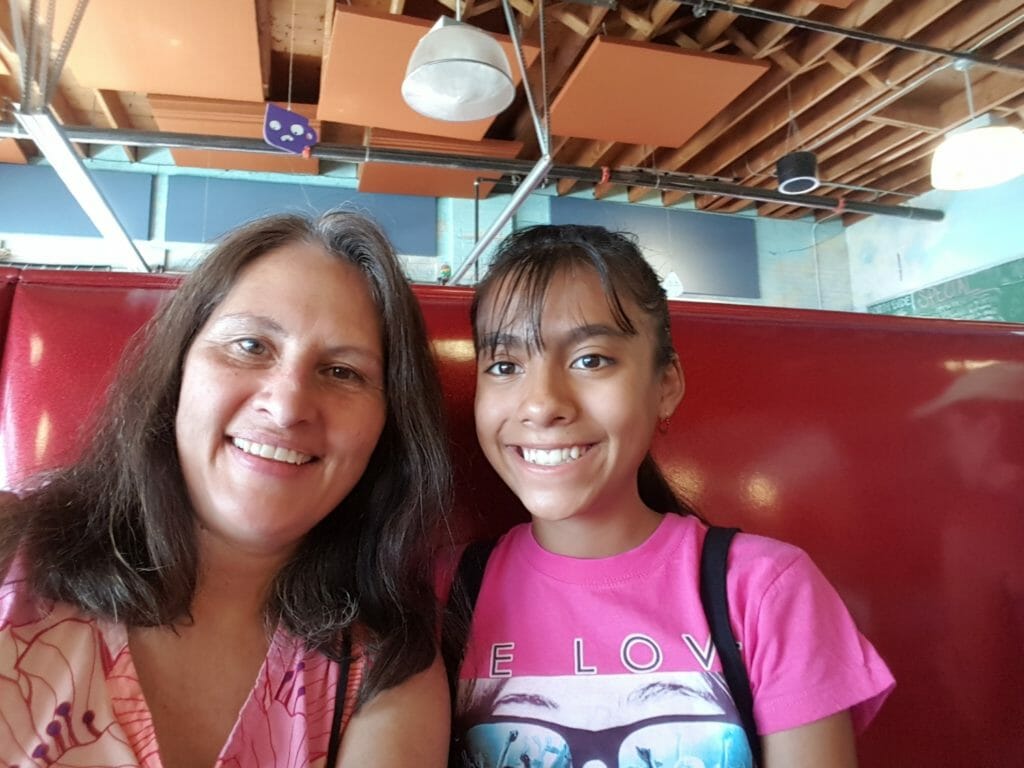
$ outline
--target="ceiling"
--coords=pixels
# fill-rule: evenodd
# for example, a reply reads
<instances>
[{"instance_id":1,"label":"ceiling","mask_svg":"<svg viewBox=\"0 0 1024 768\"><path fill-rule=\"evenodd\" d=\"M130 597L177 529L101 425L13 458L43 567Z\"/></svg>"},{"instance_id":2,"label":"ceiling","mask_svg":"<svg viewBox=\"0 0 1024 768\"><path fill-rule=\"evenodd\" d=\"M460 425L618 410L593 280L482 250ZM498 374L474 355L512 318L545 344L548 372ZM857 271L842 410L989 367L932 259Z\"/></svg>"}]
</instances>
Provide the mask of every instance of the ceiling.
<instances>
[{"instance_id":1,"label":"ceiling","mask_svg":"<svg viewBox=\"0 0 1024 768\"><path fill-rule=\"evenodd\" d=\"M698 209L728 213L755 208L760 215L785 218L834 214L781 201L756 201L670 188L677 175L739 185L748 190L775 190L774 163L795 148L815 151L824 185L815 194L837 199L895 205L929 190L929 157L944 133L969 119L964 80L951 58L804 28L785 21L748 18L739 12L695 9L692 3L650 0L567 2L510 0L523 32L529 82L539 104L546 88L555 167L595 169L582 180L554 178L558 194L585 193L600 199L625 194L632 203L659 197L666 206L690 200ZM123 0L90 0L50 105L64 126L261 138L264 100L276 101L306 115L324 143L533 161L540 152L522 86L513 105L493 120L451 124L420 117L402 102L399 89L411 48L439 15L453 15L454 0L217 0L136 0L126 12ZM975 65L969 69L976 112L992 112L1021 127L1024 119L1024 0L754 0L743 5L892 39L908 40L938 49L966 51L1010 66ZM363 191L471 197L479 170L359 162ZM309 174L324 173L326 162L282 154L262 155L178 149L173 156L178 165ZM8 0L0 0L0 95L8 105L20 101L18 60ZM465 0L462 19L501 37L517 71L500 0ZM30 142L0 139L0 162L25 162L36 152ZM57 0L54 53L75 9L74 0ZM145 152L127 146L128 160L145 160ZM35 3L44 29L47 3ZM864 215L846 213L847 224Z\"/></svg>"}]
</instances>

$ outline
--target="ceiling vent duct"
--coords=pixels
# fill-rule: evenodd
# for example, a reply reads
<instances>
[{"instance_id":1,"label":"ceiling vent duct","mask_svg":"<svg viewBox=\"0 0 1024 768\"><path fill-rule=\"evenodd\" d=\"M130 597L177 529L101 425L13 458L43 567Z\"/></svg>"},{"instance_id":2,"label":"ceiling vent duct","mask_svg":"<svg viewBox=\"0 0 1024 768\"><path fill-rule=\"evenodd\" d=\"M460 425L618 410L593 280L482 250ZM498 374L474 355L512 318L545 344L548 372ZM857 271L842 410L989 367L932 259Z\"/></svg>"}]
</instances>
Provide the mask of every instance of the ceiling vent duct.
<instances>
[{"instance_id":1,"label":"ceiling vent duct","mask_svg":"<svg viewBox=\"0 0 1024 768\"><path fill-rule=\"evenodd\" d=\"M819 187L820 183L817 173L817 160L815 154L809 151L794 151L783 156L777 161L776 168L779 192L790 195L808 194Z\"/></svg>"}]
</instances>

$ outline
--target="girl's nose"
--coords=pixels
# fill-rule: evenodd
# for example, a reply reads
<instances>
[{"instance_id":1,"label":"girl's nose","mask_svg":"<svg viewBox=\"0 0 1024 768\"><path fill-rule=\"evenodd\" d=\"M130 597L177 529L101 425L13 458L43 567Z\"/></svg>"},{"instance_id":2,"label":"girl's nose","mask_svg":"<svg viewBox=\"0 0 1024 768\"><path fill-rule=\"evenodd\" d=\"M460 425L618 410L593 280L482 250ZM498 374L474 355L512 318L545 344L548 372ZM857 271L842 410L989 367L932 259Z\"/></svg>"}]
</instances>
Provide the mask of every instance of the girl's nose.
<instances>
[{"instance_id":1,"label":"girl's nose","mask_svg":"<svg viewBox=\"0 0 1024 768\"><path fill-rule=\"evenodd\" d=\"M520 421L538 426L543 426L571 421L576 416L576 406L571 386L567 379L567 373L554 366L542 365L533 365L528 370L524 378L524 389L519 411Z\"/></svg>"}]
</instances>

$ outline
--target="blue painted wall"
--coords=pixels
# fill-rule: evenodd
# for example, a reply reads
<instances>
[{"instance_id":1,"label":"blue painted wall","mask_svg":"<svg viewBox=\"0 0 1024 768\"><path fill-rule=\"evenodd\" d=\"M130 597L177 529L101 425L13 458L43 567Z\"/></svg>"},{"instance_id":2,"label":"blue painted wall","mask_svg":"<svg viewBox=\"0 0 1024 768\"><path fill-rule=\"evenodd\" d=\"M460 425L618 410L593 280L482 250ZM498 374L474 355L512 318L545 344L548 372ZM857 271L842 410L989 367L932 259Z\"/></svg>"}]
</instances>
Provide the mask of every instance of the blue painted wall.
<instances>
[{"instance_id":1,"label":"blue painted wall","mask_svg":"<svg viewBox=\"0 0 1024 768\"><path fill-rule=\"evenodd\" d=\"M185 242L209 242L242 223L264 215L289 212L317 214L335 207L343 206L368 214L383 227L400 254L433 256L437 254L437 203L435 198L360 193L352 189L309 185L244 181L182 175L168 179L165 240Z\"/></svg>"},{"instance_id":2,"label":"blue painted wall","mask_svg":"<svg viewBox=\"0 0 1024 768\"><path fill-rule=\"evenodd\" d=\"M685 294L748 298L760 298L757 246L754 221L746 217L715 215L645 206L607 203L577 198L551 198L550 220L555 224L592 224L636 234L647 258L662 275L674 271L682 283Z\"/></svg>"},{"instance_id":3,"label":"blue painted wall","mask_svg":"<svg viewBox=\"0 0 1024 768\"><path fill-rule=\"evenodd\" d=\"M51 167L43 165L0 164L0 232L70 236L98 237L99 233ZM90 170L93 179L132 239L148 240L152 195L153 177L148 174Z\"/></svg>"}]
</instances>

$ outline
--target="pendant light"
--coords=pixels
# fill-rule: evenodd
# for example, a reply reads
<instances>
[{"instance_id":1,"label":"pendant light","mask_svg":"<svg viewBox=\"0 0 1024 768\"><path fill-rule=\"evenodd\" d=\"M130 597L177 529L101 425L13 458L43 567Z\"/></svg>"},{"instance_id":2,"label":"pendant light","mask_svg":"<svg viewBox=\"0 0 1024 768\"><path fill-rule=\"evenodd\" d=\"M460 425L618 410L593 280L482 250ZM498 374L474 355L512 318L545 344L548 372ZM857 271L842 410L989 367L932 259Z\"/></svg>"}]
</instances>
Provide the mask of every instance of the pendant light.
<instances>
[{"instance_id":1,"label":"pendant light","mask_svg":"<svg viewBox=\"0 0 1024 768\"><path fill-rule=\"evenodd\" d=\"M819 187L820 181L817 175L817 160L815 154L809 151L794 151L780 157L776 165L776 172L779 192L790 195L807 194L813 191Z\"/></svg>"},{"instance_id":2,"label":"pendant light","mask_svg":"<svg viewBox=\"0 0 1024 768\"><path fill-rule=\"evenodd\" d=\"M776 174L779 192L789 195L809 194L820 186L817 170L817 157L812 151L796 149L781 156L776 163ZM790 88L787 84L787 102L789 106L789 116L786 141L789 146L799 146L799 131L792 105Z\"/></svg>"},{"instance_id":3,"label":"pendant light","mask_svg":"<svg viewBox=\"0 0 1024 768\"><path fill-rule=\"evenodd\" d=\"M456 19L441 17L417 45L410 59L401 89L404 100L413 109L426 117L455 122L478 120L497 115L511 104L515 94L510 65L502 47L492 35L461 21L462 0L456 0Z\"/></svg>"},{"instance_id":4,"label":"pendant light","mask_svg":"<svg viewBox=\"0 0 1024 768\"><path fill-rule=\"evenodd\" d=\"M953 67L964 73L969 111L971 118L966 124L948 133L933 155L931 169L931 181L934 188L955 191L977 189L1001 184L1024 173L1024 132L989 114L975 116L971 82L968 72L970 61L958 60Z\"/></svg>"}]
</instances>

